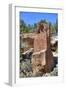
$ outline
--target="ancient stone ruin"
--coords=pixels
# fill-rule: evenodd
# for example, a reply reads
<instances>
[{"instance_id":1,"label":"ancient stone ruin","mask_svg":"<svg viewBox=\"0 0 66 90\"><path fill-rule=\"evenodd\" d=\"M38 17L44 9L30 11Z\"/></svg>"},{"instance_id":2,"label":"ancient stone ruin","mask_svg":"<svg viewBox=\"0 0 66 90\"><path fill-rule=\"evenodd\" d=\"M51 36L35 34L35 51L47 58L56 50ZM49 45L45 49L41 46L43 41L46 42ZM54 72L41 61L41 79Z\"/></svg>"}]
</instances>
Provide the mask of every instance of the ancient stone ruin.
<instances>
[{"instance_id":1,"label":"ancient stone ruin","mask_svg":"<svg viewBox=\"0 0 66 90\"><path fill-rule=\"evenodd\" d=\"M51 72L54 66L53 56L50 48L50 30L48 25L47 24L39 23L36 32L37 30L37 32L34 38L34 51L32 57L32 64L33 76L39 76L45 74L43 73L47 73Z\"/></svg>"},{"instance_id":2,"label":"ancient stone ruin","mask_svg":"<svg viewBox=\"0 0 66 90\"><path fill-rule=\"evenodd\" d=\"M27 76L42 76L47 73L50 73L54 68L54 61L52 52L50 46L51 46L50 43L51 32L49 31L51 31L48 24L42 23L40 23L37 25L36 32L30 33L25 33L20 36L21 37L20 40L21 44L20 42L20 48L21 46L20 50L22 58L20 61L21 62L22 60L22 63L20 64L22 64L20 68L21 68L21 72L24 73L30 74ZM30 62L28 61L31 60ZM26 64L27 62L27 66ZM23 65L24 63L24 67ZM25 75L26 77L26 74Z\"/></svg>"}]
</instances>

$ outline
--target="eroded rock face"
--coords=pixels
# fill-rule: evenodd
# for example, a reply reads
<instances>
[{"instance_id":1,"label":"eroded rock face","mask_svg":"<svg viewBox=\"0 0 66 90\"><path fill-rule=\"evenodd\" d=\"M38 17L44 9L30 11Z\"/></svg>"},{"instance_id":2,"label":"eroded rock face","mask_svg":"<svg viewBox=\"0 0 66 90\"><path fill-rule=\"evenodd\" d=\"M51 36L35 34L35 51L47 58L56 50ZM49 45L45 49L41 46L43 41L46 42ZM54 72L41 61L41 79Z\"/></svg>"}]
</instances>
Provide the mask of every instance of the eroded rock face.
<instances>
[{"instance_id":1,"label":"eroded rock face","mask_svg":"<svg viewBox=\"0 0 66 90\"><path fill-rule=\"evenodd\" d=\"M33 55L32 58L32 64L33 76L39 76L43 74L44 72L44 67L46 63L46 62L47 61L43 60L43 56L45 55L42 54L36 54L38 55ZM43 71L42 72L42 70L43 70Z\"/></svg>"},{"instance_id":2,"label":"eroded rock face","mask_svg":"<svg viewBox=\"0 0 66 90\"><path fill-rule=\"evenodd\" d=\"M49 27L45 24L41 24L43 23L39 24L38 28L38 32L35 37L34 40L34 52L32 56L32 64L33 76L40 76L44 74L44 73L51 72L54 66L53 56L50 48L50 32Z\"/></svg>"}]
</instances>

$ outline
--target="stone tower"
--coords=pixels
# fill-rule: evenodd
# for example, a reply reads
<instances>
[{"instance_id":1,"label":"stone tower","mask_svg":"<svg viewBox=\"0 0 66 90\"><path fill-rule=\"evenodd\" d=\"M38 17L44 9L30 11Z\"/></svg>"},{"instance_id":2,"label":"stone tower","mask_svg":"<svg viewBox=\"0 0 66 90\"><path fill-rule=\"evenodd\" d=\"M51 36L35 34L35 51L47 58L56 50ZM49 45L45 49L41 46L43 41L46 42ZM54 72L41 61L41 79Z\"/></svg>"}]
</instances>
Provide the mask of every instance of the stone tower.
<instances>
[{"instance_id":1,"label":"stone tower","mask_svg":"<svg viewBox=\"0 0 66 90\"><path fill-rule=\"evenodd\" d=\"M37 27L36 34L34 38L34 51L32 57L32 64L33 76L40 76L44 74L44 73L48 73L51 72L54 66L53 55L51 51L50 44L50 32L49 25L44 23L39 23Z\"/></svg>"}]
</instances>

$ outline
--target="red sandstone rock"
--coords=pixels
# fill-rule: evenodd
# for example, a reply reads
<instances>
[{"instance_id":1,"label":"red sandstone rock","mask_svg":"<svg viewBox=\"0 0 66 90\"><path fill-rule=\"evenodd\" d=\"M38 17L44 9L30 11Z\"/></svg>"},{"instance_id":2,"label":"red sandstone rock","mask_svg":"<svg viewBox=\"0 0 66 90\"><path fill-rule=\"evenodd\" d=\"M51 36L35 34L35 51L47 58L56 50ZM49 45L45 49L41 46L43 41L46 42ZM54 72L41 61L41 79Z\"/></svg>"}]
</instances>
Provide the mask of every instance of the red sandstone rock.
<instances>
[{"instance_id":1,"label":"red sandstone rock","mask_svg":"<svg viewBox=\"0 0 66 90\"><path fill-rule=\"evenodd\" d=\"M40 24L40 26L38 27L38 30L40 30L40 32L36 34L35 38L34 38L34 52L32 57L32 69L33 69L33 74L34 76L41 75L47 72L51 72L52 69L54 65L54 62L53 62L53 55L52 55L51 49L50 49L50 32L49 32L49 29L45 23L45 27L44 24ZM42 25L43 25L43 26ZM42 28L41 27L42 27ZM43 28L44 27L44 28Z\"/></svg>"}]
</instances>

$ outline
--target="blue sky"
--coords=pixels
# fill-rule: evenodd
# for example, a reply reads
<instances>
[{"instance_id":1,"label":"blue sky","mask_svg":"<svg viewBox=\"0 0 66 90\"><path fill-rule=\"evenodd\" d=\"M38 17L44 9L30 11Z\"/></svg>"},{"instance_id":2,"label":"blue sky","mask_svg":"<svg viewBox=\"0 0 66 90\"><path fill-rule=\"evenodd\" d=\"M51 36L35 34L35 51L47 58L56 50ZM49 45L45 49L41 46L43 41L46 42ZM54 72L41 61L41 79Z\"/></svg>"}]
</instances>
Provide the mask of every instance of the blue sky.
<instances>
[{"instance_id":1,"label":"blue sky","mask_svg":"<svg viewBox=\"0 0 66 90\"><path fill-rule=\"evenodd\" d=\"M44 19L48 21L48 22L55 23L57 18L58 18L58 15L55 13L43 13L31 12L20 12L20 20L24 20L24 21L28 26L28 24L33 25L35 23L39 22L40 20L44 20Z\"/></svg>"}]
</instances>

